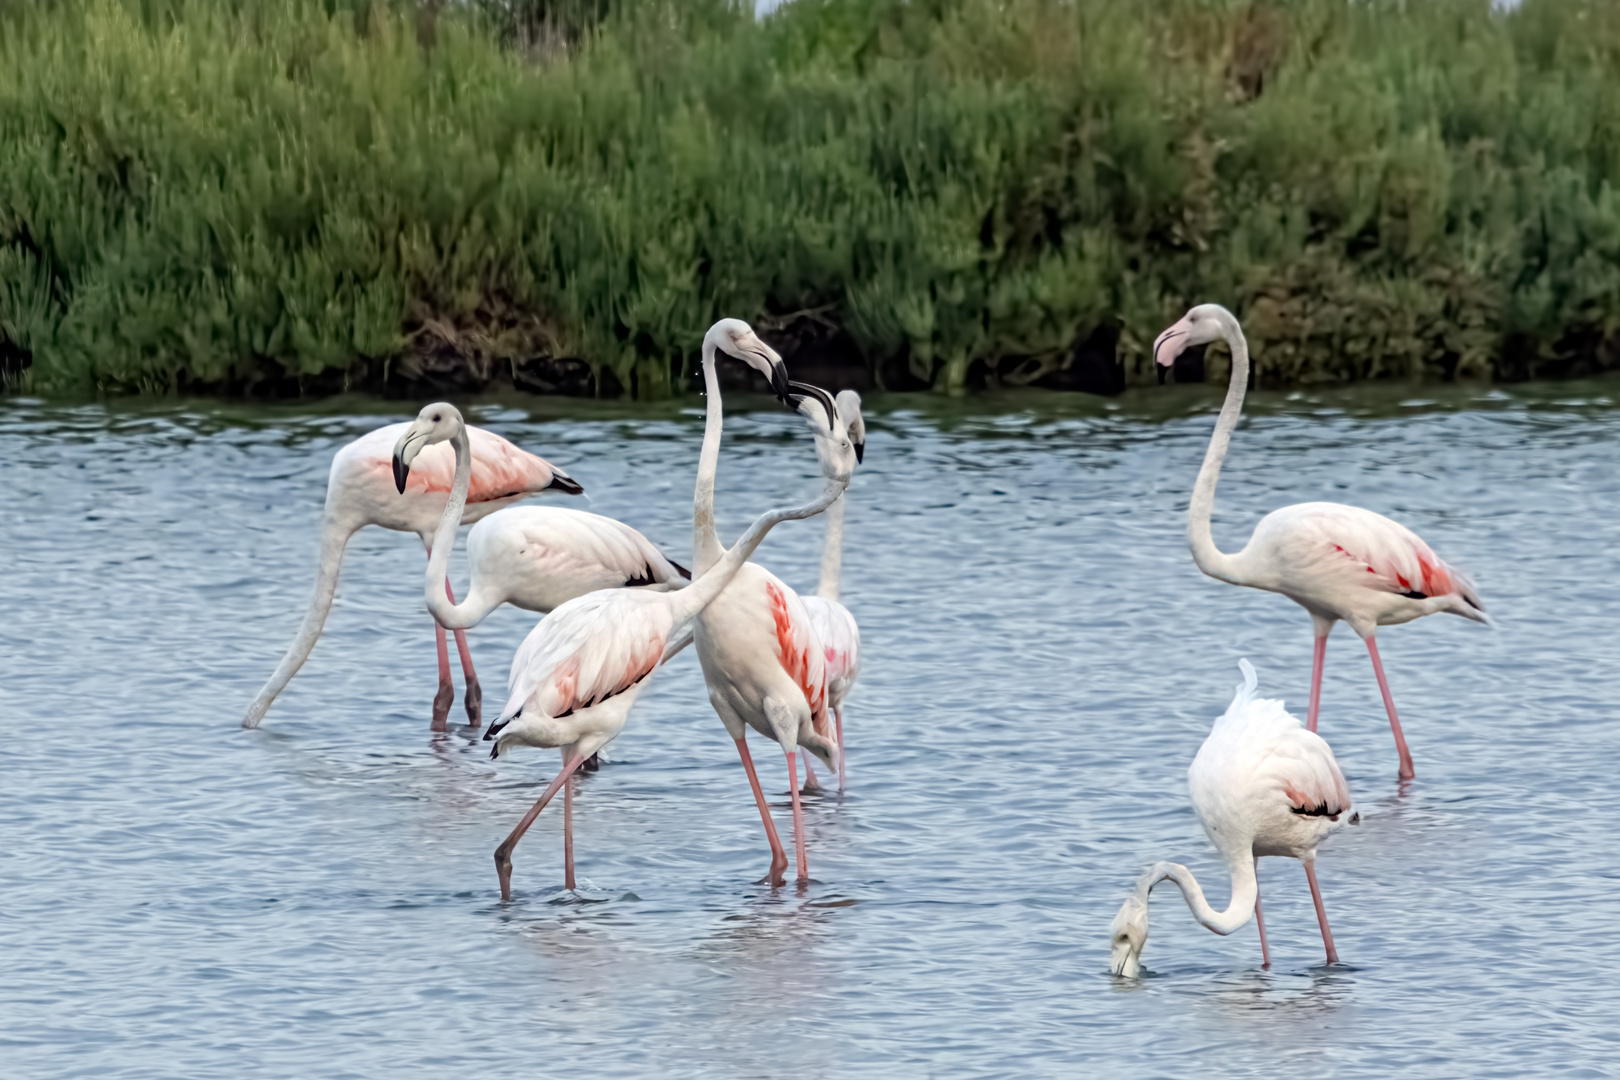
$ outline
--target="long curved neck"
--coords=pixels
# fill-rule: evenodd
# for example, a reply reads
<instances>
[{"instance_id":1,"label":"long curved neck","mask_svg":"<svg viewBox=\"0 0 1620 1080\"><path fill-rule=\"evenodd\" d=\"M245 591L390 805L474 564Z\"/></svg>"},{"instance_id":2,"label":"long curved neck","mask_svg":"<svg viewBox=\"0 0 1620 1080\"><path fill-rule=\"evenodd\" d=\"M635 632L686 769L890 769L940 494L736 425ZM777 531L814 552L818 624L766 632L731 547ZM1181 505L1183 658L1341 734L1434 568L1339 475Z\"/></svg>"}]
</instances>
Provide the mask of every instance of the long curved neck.
<instances>
[{"instance_id":1,"label":"long curved neck","mask_svg":"<svg viewBox=\"0 0 1620 1080\"><path fill-rule=\"evenodd\" d=\"M1211 521L1215 492L1221 467L1228 450L1231 435L1241 415L1249 374L1249 355L1246 340L1240 327L1233 322L1229 325L1223 320L1223 336L1231 351L1231 377L1227 393L1191 497L1188 514L1188 539L1195 562L1201 571L1215 578L1241 584L1242 575L1234 557L1218 551L1212 538Z\"/></svg>"},{"instance_id":2,"label":"long curved neck","mask_svg":"<svg viewBox=\"0 0 1620 1080\"><path fill-rule=\"evenodd\" d=\"M715 364L715 345L705 341L702 359L706 398L706 422L694 495L693 542L694 571L701 575L717 562L723 553L714 520L714 491L723 424L723 406Z\"/></svg>"},{"instance_id":3,"label":"long curved neck","mask_svg":"<svg viewBox=\"0 0 1620 1080\"><path fill-rule=\"evenodd\" d=\"M844 515L847 499L841 496L825 512L827 527L822 556L820 577L817 595L830 601L838 601L841 571L841 555Z\"/></svg>"},{"instance_id":4,"label":"long curved neck","mask_svg":"<svg viewBox=\"0 0 1620 1080\"><path fill-rule=\"evenodd\" d=\"M274 700L306 660L321 633L335 595L343 554L349 540L359 527L354 521L338 515L330 503L323 519L320 559L314 594L297 636L270 678L255 697L243 719L242 727L256 728Z\"/></svg>"},{"instance_id":5,"label":"long curved neck","mask_svg":"<svg viewBox=\"0 0 1620 1080\"><path fill-rule=\"evenodd\" d=\"M830 480L816 500L796 508L770 510L759 516L744 535L709 568L685 588L668 594L676 624L696 616L722 591L774 526L783 521L810 517L827 509L842 495L848 481Z\"/></svg>"},{"instance_id":6,"label":"long curved neck","mask_svg":"<svg viewBox=\"0 0 1620 1080\"><path fill-rule=\"evenodd\" d=\"M455 455L455 472L451 491L438 527L433 537L425 584L426 604L437 621L446 628L462 629L475 624L487 611L474 613L470 599L464 605L454 605L449 601L447 580L448 566L469 490L471 469L470 441L463 424L450 439Z\"/></svg>"},{"instance_id":7,"label":"long curved neck","mask_svg":"<svg viewBox=\"0 0 1620 1080\"><path fill-rule=\"evenodd\" d=\"M1231 860L1232 892L1228 907L1223 912L1213 909L1191 871L1183 865L1167 862L1156 863L1137 883L1136 896L1145 904L1150 891L1159 881L1170 880L1180 889L1193 915L1201 925L1218 934L1228 935L1246 924L1253 913L1258 895L1257 883L1252 860Z\"/></svg>"}]
</instances>

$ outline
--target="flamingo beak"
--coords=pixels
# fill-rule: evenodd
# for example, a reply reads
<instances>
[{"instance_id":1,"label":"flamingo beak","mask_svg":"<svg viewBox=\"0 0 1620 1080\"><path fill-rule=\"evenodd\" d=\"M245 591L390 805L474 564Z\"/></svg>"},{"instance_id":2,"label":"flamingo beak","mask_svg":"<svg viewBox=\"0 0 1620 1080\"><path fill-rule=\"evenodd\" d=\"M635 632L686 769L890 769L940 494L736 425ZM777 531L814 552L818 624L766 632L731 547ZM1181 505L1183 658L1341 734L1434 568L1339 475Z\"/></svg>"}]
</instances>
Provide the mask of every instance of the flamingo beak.
<instances>
[{"instance_id":1,"label":"flamingo beak","mask_svg":"<svg viewBox=\"0 0 1620 1080\"><path fill-rule=\"evenodd\" d=\"M396 452L392 461L393 474L397 491L402 495L405 491L410 469L409 465L405 464L398 452Z\"/></svg>"},{"instance_id":2,"label":"flamingo beak","mask_svg":"<svg viewBox=\"0 0 1620 1080\"><path fill-rule=\"evenodd\" d=\"M585 493L583 486L564 473L553 467L552 472L552 478L546 489L555 489L570 495L577 495Z\"/></svg>"},{"instance_id":3,"label":"flamingo beak","mask_svg":"<svg viewBox=\"0 0 1620 1080\"><path fill-rule=\"evenodd\" d=\"M1172 367L1176 359L1186 348L1189 331L1179 322L1163 332L1155 341L1153 347L1153 357L1160 369L1160 382L1163 383L1163 370Z\"/></svg>"}]
</instances>

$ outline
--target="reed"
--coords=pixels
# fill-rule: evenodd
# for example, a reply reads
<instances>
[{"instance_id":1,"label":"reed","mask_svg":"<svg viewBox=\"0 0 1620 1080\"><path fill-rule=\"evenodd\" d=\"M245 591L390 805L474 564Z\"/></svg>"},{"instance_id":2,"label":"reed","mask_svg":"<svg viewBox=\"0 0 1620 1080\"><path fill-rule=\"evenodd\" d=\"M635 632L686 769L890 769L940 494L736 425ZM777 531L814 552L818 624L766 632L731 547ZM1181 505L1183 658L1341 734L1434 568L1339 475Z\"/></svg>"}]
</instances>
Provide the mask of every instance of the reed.
<instances>
[{"instance_id":1,"label":"reed","mask_svg":"<svg viewBox=\"0 0 1620 1080\"><path fill-rule=\"evenodd\" d=\"M502 382L654 397L685 387L704 329L720 314L745 316L790 338L838 335L883 386L942 388L1091 380L1151 380L1146 343L1192 301L1221 299L1245 318L1262 382L1288 384L1403 376L1523 378L1620 366L1620 6L1604 0L1527 0L1514 12L1493 12L1489 0L909 0L798 0L762 22L725 0L507 0L413 7L355 0L0 0L0 363L9 386L39 392L211 389L237 393Z\"/></svg>"}]
</instances>

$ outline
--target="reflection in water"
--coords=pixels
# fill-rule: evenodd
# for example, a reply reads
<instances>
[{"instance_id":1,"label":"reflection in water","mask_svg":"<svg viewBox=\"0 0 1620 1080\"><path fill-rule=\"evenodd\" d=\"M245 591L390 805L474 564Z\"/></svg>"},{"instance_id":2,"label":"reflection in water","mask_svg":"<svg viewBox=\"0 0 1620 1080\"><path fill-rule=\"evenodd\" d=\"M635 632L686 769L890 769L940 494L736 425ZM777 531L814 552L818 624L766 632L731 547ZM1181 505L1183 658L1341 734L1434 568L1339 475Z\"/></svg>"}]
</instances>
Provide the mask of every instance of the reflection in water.
<instances>
[{"instance_id":1,"label":"reflection in water","mask_svg":"<svg viewBox=\"0 0 1620 1080\"><path fill-rule=\"evenodd\" d=\"M862 625L864 672L846 708L851 790L805 800L812 884L775 891L757 884L769 857L747 784L693 663L679 657L644 694L606 769L578 781L574 825L580 892L562 892L561 814L543 813L518 851L514 901L500 905L491 853L558 767L552 752L492 761L478 731L427 732L435 668L417 549L375 529L355 537L325 637L259 732L235 725L304 610L329 456L344 440L413 410L362 400L269 408L199 402L55 406L15 398L0 404L0 449L12 512L0 518L14 616L0 625L0 937L6 1076L298 1075L1069 1076L1093 1062L1117 1077L1298 1071L1349 1075L1603 1072L1612 1049L1613 881L1589 868L1620 865L1620 837L1603 816L1620 747L1612 648L1620 591L1620 420L1611 383L1533 388L1391 387L1255 396L1221 482L1214 533L1228 547L1273 506L1320 497L1367 506L1412 527L1479 581L1501 630L1424 619L1383 646L1420 779L1398 787L1382 707L1364 661L1328 663L1322 721L1364 817L1324 846L1318 868L1343 965L1328 969L1299 865L1261 860L1274 970L1262 973L1252 929L1221 939L1194 924L1178 897L1156 896L1148 977L1127 984L1106 975L1108 922L1140 870L1162 856L1204 872L1216 862L1185 796L1185 771L1247 655L1297 711L1307 690L1312 636L1289 601L1205 581L1187 558L1181 517L1219 397L1215 388L1168 388L1113 400L1024 394L965 401L873 396L867 456L851 490L843 595ZM477 421L560 464L591 487L594 510L628 520L672 553L687 549L700 417L688 402L628 414L611 404L521 400L473 406ZM772 408L729 418L719 515L723 535L814 485L797 420ZM795 586L815 584L821 530L780 527L758 558ZM505 608L469 635L479 663L499 672L534 619ZM761 776L791 842L782 771Z\"/></svg>"}]
</instances>

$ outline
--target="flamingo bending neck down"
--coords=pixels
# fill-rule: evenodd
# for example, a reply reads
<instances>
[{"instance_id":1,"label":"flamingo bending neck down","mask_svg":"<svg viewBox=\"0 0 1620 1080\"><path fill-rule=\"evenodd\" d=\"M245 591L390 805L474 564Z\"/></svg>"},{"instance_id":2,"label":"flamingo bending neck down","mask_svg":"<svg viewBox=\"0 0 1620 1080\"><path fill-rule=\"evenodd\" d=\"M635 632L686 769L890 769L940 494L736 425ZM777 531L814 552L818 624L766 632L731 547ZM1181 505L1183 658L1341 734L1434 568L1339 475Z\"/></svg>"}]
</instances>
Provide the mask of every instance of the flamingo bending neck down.
<instances>
[{"instance_id":1,"label":"flamingo bending neck down","mask_svg":"<svg viewBox=\"0 0 1620 1080\"><path fill-rule=\"evenodd\" d=\"M426 435L414 425L401 436L394 450L395 473L402 488L419 453L445 440L452 444L456 465L450 495L432 543L426 592L428 609L443 628L459 630L473 627L503 602L545 614L571 598L601 589L623 587L680 588L691 574L670 560L638 531L612 518L560 507L514 507L483 519L470 531L467 545L471 581L462 603L450 600L447 572L459 514L469 489L472 463L466 426L458 410L445 402L426 406L418 416Z\"/></svg>"},{"instance_id":2,"label":"flamingo bending neck down","mask_svg":"<svg viewBox=\"0 0 1620 1080\"><path fill-rule=\"evenodd\" d=\"M825 658L802 600L784 583L758 564L746 563L719 597L702 611L695 623L695 639L711 702L739 752L772 851L771 865L765 881L782 885L788 860L762 792L745 738L749 727L777 742L786 756L800 881L808 879L807 851L796 764L796 753L801 744L836 770L838 751L827 715ZM703 348L703 367L707 391L706 436L694 493L694 568L700 575L720 559L721 549L714 525L714 490L723 412L714 365L715 350L735 340L759 341L745 322L723 319L708 331ZM854 445L831 397L819 388L793 382L795 407L812 422L825 471L828 455L847 455L850 470L855 462Z\"/></svg>"},{"instance_id":3,"label":"flamingo bending neck down","mask_svg":"<svg viewBox=\"0 0 1620 1080\"><path fill-rule=\"evenodd\" d=\"M1327 637L1338 620L1344 620L1366 643L1397 747L1400 779L1411 779L1415 772L1376 645L1377 627L1407 622L1439 611L1489 624L1482 602L1467 576L1444 562L1413 532L1388 518L1360 508L1327 502L1302 503L1278 509L1261 519L1243 550L1231 555L1219 551L1213 542L1210 522L1218 476L1245 399L1250 363L1247 343L1236 317L1218 304L1199 305L1157 338L1153 352L1158 364L1168 368L1185 348L1224 339L1232 352L1231 382L1192 494L1188 514L1188 538L1196 564L1203 573L1226 582L1281 593L1307 609L1314 621L1315 639L1307 729L1316 731Z\"/></svg>"},{"instance_id":4,"label":"flamingo bending neck down","mask_svg":"<svg viewBox=\"0 0 1620 1080\"><path fill-rule=\"evenodd\" d=\"M844 514L848 499L847 493L826 511L827 529L825 536L817 595L801 597L805 610L822 648L825 664L827 706L834 718L839 757L838 779L840 792L844 789L847 777L842 708L843 701L858 678L860 666L860 640L858 624L847 608L839 602ZM857 463L864 463L864 430L860 396L854 390L843 390L836 397L834 403L854 446ZM808 782L815 780L809 751L801 749Z\"/></svg>"},{"instance_id":5,"label":"flamingo bending neck down","mask_svg":"<svg viewBox=\"0 0 1620 1080\"><path fill-rule=\"evenodd\" d=\"M449 500L454 462L449 447L435 449L420 461L403 497L396 489L390 450L410 424L400 423L379 428L340 448L333 458L328 480L318 574L314 594L298 634L274 672L249 706L241 725L255 729L274 700L301 667L320 636L335 596L344 549L355 532L368 525L417 534L431 555L434 531ZM560 469L487 430L467 427L470 452L469 493L458 521L471 524L532 494L551 489L578 495L584 489ZM434 703L433 728L442 731L453 699L445 629L435 625L440 686ZM479 724L481 693L463 631L457 629L455 638L466 682L465 706L471 724Z\"/></svg>"},{"instance_id":6,"label":"flamingo bending neck down","mask_svg":"<svg viewBox=\"0 0 1620 1080\"><path fill-rule=\"evenodd\" d=\"M1192 801L1205 831L1224 857L1232 879L1231 900L1223 912L1212 908L1191 871L1181 864L1160 862L1144 873L1111 925L1111 969L1115 975L1136 976L1148 932L1148 897L1154 885L1168 879L1180 889L1196 920L1212 932L1227 936L1245 924L1252 913L1258 924L1264 968L1271 966L1255 871L1260 856L1285 856L1302 860L1320 924L1329 965L1338 961L1314 868L1317 845L1343 825L1359 823L1348 788L1328 744L1319 736L1302 728L1280 701L1256 699L1257 677L1248 660L1239 661L1244 680L1227 712L1216 721L1187 774Z\"/></svg>"},{"instance_id":7,"label":"flamingo bending neck down","mask_svg":"<svg viewBox=\"0 0 1620 1080\"><path fill-rule=\"evenodd\" d=\"M511 855L517 843L559 789L565 790L564 839L566 888L575 888L571 832L572 790L566 782L579 765L619 733L637 696L694 618L724 589L772 527L781 521L808 517L823 511L843 493L853 466L818 430L817 447L827 485L816 499L798 508L771 510L760 516L738 542L686 588L668 592L624 588L596 591L564 603L537 624L513 658L508 703L484 737L495 740L492 757L500 756L517 744L562 750L563 768L494 854L503 899L510 899ZM717 429L705 434L705 448L719 437Z\"/></svg>"}]
</instances>

